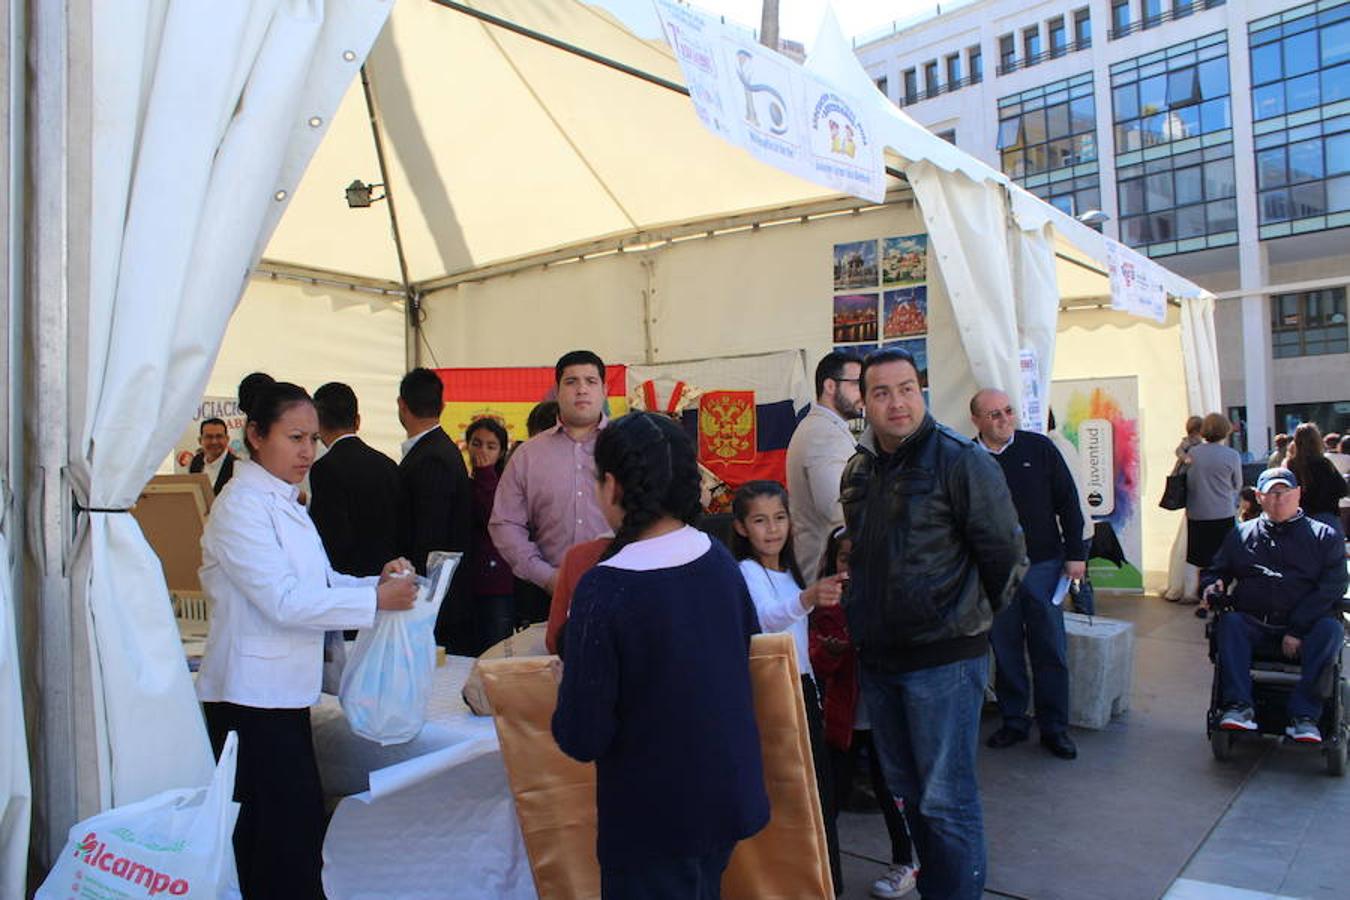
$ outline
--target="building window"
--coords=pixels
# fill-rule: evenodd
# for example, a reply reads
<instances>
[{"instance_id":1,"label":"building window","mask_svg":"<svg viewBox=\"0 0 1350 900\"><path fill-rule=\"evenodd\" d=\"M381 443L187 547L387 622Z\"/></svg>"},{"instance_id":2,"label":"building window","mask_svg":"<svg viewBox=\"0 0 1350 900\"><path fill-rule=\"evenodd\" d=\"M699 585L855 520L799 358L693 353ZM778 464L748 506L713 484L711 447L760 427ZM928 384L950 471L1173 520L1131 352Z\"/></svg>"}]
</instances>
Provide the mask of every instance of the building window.
<instances>
[{"instance_id":1,"label":"building window","mask_svg":"<svg viewBox=\"0 0 1350 900\"><path fill-rule=\"evenodd\" d=\"M1273 295L1271 299L1273 357L1280 358L1333 354L1350 352L1350 328L1347 324L1346 303L1346 289L1341 287L1326 290Z\"/></svg>"},{"instance_id":2,"label":"building window","mask_svg":"<svg viewBox=\"0 0 1350 900\"><path fill-rule=\"evenodd\" d=\"M1015 40L1013 34L1007 34L999 37L999 72L1002 74L1013 71L1016 67L1016 61Z\"/></svg>"},{"instance_id":3,"label":"building window","mask_svg":"<svg viewBox=\"0 0 1350 900\"><path fill-rule=\"evenodd\" d=\"M977 45L969 48L967 53L968 65L971 83L974 84L981 82L983 76L981 48Z\"/></svg>"},{"instance_id":4,"label":"building window","mask_svg":"<svg viewBox=\"0 0 1350 900\"><path fill-rule=\"evenodd\" d=\"M1112 27L1114 34L1118 36L1127 33L1130 28L1130 7L1129 0L1113 0L1111 9Z\"/></svg>"},{"instance_id":5,"label":"building window","mask_svg":"<svg viewBox=\"0 0 1350 900\"><path fill-rule=\"evenodd\" d=\"M1310 5L1254 22L1249 27L1250 53L1260 236L1265 238L1350 225L1350 120L1344 113L1350 97L1350 3L1317 12Z\"/></svg>"},{"instance_id":6,"label":"building window","mask_svg":"<svg viewBox=\"0 0 1350 900\"><path fill-rule=\"evenodd\" d=\"M954 90L961 86L961 67L960 54L951 54L946 57L946 76L947 88L949 91Z\"/></svg>"},{"instance_id":7,"label":"building window","mask_svg":"<svg viewBox=\"0 0 1350 900\"><path fill-rule=\"evenodd\" d=\"M1082 50L1091 46L1091 26L1090 11L1087 7L1074 11L1075 49Z\"/></svg>"},{"instance_id":8,"label":"building window","mask_svg":"<svg viewBox=\"0 0 1350 900\"><path fill-rule=\"evenodd\" d=\"M956 133L955 129L949 129L943 131L937 132L936 136L954 145L956 144Z\"/></svg>"},{"instance_id":9,"label":"building window","mask_svg":"<svg viewBox=\"0 0 1350 900\"><path fill-rule=\"evenodd\" d=\"M1194 6L1194 0L1172 0L1172 12L1173 18L1181 18L1189 15L1193 12Z\"/></svg>"},{"instance_id":10,"label":"building window","mask_svg":"<svg viewBox=\"0 0 1350 900\"><path fill-rule=\"evenodd\" d=\"M1041 52L1041 40L1038 25L1023 30L1024 65L1033 65L1040 60Z\"/></svg>"},{"instance_id":11,"label":"building window","mask_svg":"<svg viewBox=\"0 0 1350 900\"><path fill-rule=\"evenodd\" d=\"M1275 407L1275 427L1277 431L1292 434L1299 423L1306 422L1317 423L1323 434L1334 432L1344 434L1350 430L1350 401L1335 402L1280 404Z\"/></svg>"},{"instance_id":12,"label":"building window","mask_svg":"<svg viewBox=\"0 0 1350 900\"><path fill-rule=\"evenodd\" d=\"M883 95L888 96L888 80L886 76L883 76L874 80L877 88Z\"/></svg>"},{"instance_id":13,"label":"building window","mask_svg":"<svg viewBox=\"0 0 1350 900\"><path fill-rule=\"evenodd\" d=\"M930 98L936 96L940 90L938 78L938 65L936 61L931 61L924 64L925 97Z\"/></svg>"},{"instance_id":14,"label":"building window","mask_svg":"<svg viewBox=\"0 0 1350 900\"><path fill-rule=\"evenodd\" d=\"M1091 72L1003 98L999 102L998 144L1003 171L1023 186L1072 215L1100 207L1099 182L1097 162L1095 105Z\"/></svg>"},{"instance_id":15,"label":"building window","mask_svg":"<svg viewBox=\"0 0 1350 900\"><path fill-rule=\"evenodd\" d=\"M917 71L911 68L903 71L904 104L909 105L918 102Z\"/></svg>"},{"instance_id":16,"label":"building window","mask_svg":"<svg viewBox=\"0 0 1350 900\"><path fill-rule=\"evenodd\" d=\"M1162 0L1141 0L1141 23L1143 28L1152 28L1162 23Z\"/></svg>"},{"instance_id":17,"label":"building window","mask_svg":"<svg viewBox=\"0 0 1350 900\"><path fill-rule=\"evenodd\" d=\"M1048 26L1049 50L1051 57L1057 58L1067 53L1067 32L1064 17L1058 17L1049 21Z\"/></svg>"},{"instance_id":18,"label":"building window","mask_svg":"<svg viewBox=\"0 0 1350 900\"><path fill-rule=\"evenodd\" d=\"M1122 241L1154 256L1232 245L1237 241L1235 178L1231 125L1226 32L1217 33L1111 65L1119 217Z\"/></svg>"}]
</instances>

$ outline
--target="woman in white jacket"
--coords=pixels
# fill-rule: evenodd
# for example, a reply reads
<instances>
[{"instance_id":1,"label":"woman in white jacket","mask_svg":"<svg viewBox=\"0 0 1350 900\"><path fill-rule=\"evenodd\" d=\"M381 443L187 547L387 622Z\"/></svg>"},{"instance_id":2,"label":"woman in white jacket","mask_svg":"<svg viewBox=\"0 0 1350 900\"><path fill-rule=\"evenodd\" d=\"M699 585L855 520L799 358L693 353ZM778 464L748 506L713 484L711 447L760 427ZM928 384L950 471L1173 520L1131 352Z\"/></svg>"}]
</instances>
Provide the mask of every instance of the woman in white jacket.
<instances>
[{"instance_id":1,"label":"woman in white jacket","mask_svg":"<svg viewBox=\"0 0 1350 900\"><path fill-rule=\"evenodd\" d=\"M250 398L245 438L251 460L237 463L234 475L214 504L203 538L202 587L213 603L208 642L196 685L214 750L218 755L230 730L240 735L235 799L242 804L233 843L244 898L323 898L320 875L324 820L323 799L310 731L309 707L319 699L325 631L371 626L376 609L408 609L416 596L416 585L407 560L390 560L379 577L358 578L334 573L309 514L297 500L298 488L313 461L318 428L316 411L305 389L285 382L272 385Z\"/></svg>"}]
</instances>

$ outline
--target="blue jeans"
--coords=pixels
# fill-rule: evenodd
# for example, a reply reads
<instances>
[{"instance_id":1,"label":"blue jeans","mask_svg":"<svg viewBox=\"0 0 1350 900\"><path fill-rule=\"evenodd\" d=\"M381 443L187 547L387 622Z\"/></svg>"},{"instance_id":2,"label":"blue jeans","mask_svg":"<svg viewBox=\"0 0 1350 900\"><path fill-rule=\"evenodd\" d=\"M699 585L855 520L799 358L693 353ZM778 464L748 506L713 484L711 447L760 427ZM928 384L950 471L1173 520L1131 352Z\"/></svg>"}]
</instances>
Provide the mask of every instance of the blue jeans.
<instances>
[{"instance_id":1,"label":"blue jeans","mask_svg":"<svg viewBox=\"0 0 1350 900\"><path fill-rule=\"evenodd\" d=\"M721 880L735 846L732 844L703 856L647 859L630 867L601 866L601 897L605 900L719 900Z\"/></svg>"},{"instance_id":2,"label":"blue jeans","mask_svg":"<svg viewBox=\"0 0 1350 900\"><path fill-rule=\"evenodd\" d=\"M873 738L888 789L907 812L921 868L918 885L923 900L980 900L986 877L986 849L976 768L980 710L987 677L987 655L907 673L886 673L862 669L862 690L872 724Z\"/></svg>"},{"instance_id":3,"label":"blue jeans","mask_svg":"<svg viewBox=\"0 0 1350 900\"><path fill-rule=\"evenodd\" d=\"M1063 609L1050 602L1063 571L1064 560L1055 559L1033 563L1029 568L1012 602L995 616L990 638L996 661L995 690L1004 726L1026 734L1031 724L1026 712L1034 683L1036 721L1042 735L1060 733L1068 728L1069 680ZM1023 647L1030 657L1034 681L1028 678Z\"/></svg>"},{"instance_id":4,"label":"blue jeans","mask_svg":"<svg viewBox=\"0 0 1350 900\"><path fill-rule=\"evenodd\" d=\"M1221 695L1225 704L1253 705L1250 669L1254 650L1260 648L1269 653L1278 653L1286 629L1267 625L1247 614L1234 611L1219 617L1217 638L1220 664ZM1287 710L1290 718L1305 717L1317 720L1321 717L1323 700L1317 683L1322 672L1340 650L1344 637L1344 628L1339 619L1323 618L1303 638L1299 654L1301 669L1300 681L1288 697Z\"/></svg>"}]
</instances>

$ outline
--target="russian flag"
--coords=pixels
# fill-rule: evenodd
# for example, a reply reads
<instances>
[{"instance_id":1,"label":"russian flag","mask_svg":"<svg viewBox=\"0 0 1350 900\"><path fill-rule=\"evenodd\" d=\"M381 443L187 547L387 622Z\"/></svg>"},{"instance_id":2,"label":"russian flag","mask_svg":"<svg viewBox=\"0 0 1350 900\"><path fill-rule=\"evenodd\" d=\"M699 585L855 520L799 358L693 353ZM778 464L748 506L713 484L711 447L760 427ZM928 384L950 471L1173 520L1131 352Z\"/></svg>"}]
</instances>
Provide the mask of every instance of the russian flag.
<instances>
[{"instance_id":1,"label":"russian flag","mask_svg":"<svg viewBox=\"0 0 1350 900\"><path fill-rule=\"evenodd\" d=\"M812 396L801 351L785 351L774 353L653 365L631 365L627 369L630 404L651 405L654 398L657 411L676 411L698 449L700 463L734 490L747 481L765 479L786 483L786 455L788 443L801 415L809 408Z\"/></svg>"}]
</instances>

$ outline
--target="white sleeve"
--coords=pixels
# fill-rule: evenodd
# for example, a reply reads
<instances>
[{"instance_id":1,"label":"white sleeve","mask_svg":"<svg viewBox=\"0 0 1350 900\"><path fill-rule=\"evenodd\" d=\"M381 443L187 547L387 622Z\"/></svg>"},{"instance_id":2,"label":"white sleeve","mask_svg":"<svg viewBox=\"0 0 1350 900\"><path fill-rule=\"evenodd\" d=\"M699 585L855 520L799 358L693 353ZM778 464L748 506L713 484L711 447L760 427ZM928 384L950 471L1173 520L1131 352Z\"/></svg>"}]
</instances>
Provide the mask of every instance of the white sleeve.
<instances>
[{"instance_id":1,"label":"white sleeve","mask_svg":"<svg viewBox=\"0 0 1350 900\"><path fill-rule=\"evenodd\" d=\"M800 600L801 590L793 586L793 590L775 593L769 576L765 569L753 560L742 560L739 565L756 610L762 630L767 633L787 631L793 624L807 616L810 611L804 608Z\"/></svg>"}]
</instances>

